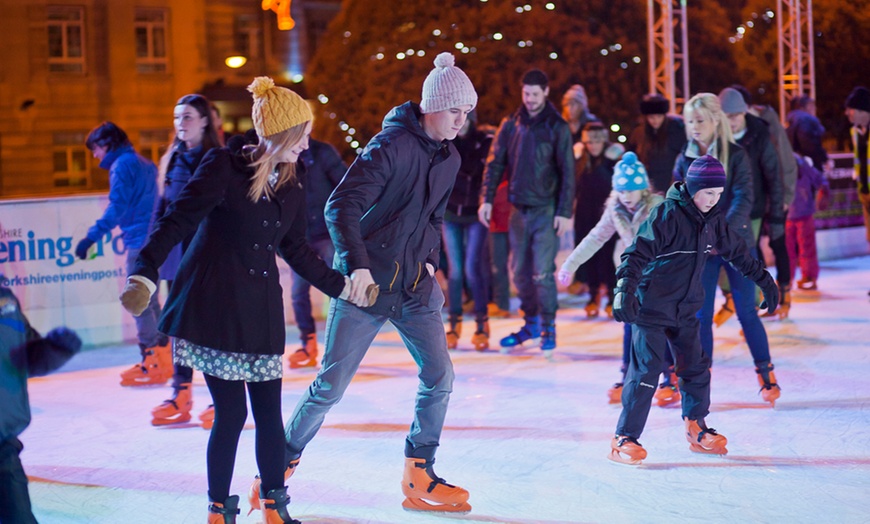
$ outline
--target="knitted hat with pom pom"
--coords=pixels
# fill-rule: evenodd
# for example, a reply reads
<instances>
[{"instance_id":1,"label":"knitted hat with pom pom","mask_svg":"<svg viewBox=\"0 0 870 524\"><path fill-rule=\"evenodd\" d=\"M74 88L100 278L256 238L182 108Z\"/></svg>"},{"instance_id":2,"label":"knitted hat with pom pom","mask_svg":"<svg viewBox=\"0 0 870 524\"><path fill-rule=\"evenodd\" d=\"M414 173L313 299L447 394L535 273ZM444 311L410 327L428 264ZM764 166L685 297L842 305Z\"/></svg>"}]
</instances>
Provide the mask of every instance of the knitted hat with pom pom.
<instances>
[{"instance_id":1,"label":"knitted hat with pom pom","mask_svg":"<svg viewBox=\"0 0 870 524\"><path fill-rule=\"evenodd\" d=\"M637 155L633 152L626 152L614 168L614 173L612 179L612 185L614 190L619 191L630 191L648 189L649 185L647 172L643 164L638 160Z\"/></svg>"},{"instance_id":2,"label":"knitted hat with pom pom","mask_svg":"<svg viewBox=\"0 0 870 524\"><path fill-rule=\"evenodd\" d=\"M284 131L313 119L311 110L307 102L296 93L288 89L276 86L271 78L263 76L254 79L247 89L253 96L253 103L252 118L255 130L260 137L267 137Z\"/></svg>"},{"instance_id":3,"label":"knitted hat with pom pom","mask_svg":"<svg viewBox=\"0 0 870 524\"><path fill-rule=\"evenodd\" d=\"M455 61L453 55L447 52L438 54L434 61L435 68L429 73L422 86L421 112L425 114L438 112L466 105L476 106L478 98L477 94L471 81L463 71L454 65Z\"/></svg>"}]
</instances>

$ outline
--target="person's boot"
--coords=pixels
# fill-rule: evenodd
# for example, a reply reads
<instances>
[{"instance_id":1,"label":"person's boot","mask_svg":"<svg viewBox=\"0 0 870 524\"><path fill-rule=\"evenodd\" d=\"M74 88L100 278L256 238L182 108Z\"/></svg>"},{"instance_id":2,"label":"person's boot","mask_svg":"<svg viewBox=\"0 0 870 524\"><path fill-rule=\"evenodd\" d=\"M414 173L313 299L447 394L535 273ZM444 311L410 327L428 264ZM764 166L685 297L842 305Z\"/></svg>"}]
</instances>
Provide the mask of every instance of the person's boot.
<instances>
[{"instance_id":1,"label":"person's boot","mask_svg":"<svg viewBox=\"0 0 870 524\"><path fill-rule=\"evenodd\" d=\"M622 435L616 435L611 441L611 451L608 457L611 461L629 465L639 465L647 456L647 452L638 441L636 438Z\"/></svg>"},{"instance_id":2,"label":"person's boot","mask_svg":"<svg viewBox=\"0 0 870 524\"><path fill-rule=\"evenodd\" d=\"M452 316L449 320L450 327L446 333L447 347L449 349L457 349L460 336L461 336L462 326L462 321L461 317L456 317Z\"/></svg>"},{"instance_id":3,"label":"person's boot","mask_svg":"<svg viewBox=\"0 0 870 524\"><path fill-rule=\"evenodd\" d=\"M307 367L317 367L318 348L316 334L311 333L302 340L302 347L298 349L288 357L288 364L291 369L295 369Z\"/></svg>"},{"instance_id":4,"label":"person's boot","mask_svg":"<svg viewBox=\"0 0 870 524\"><path fill-rule=\"evenodd\" d=\"M434 459L430 461L420 458L405 458L405 465L402 483L402 491L406 498L402 504L403 508L410 511L427 511L461 513L468 513L472 508L468 502L469 495L468 491L460 487L449 484L435 474L433 469Z\"/></svg>"},{"instance_id":5,"label":"person's boot","mask_svg":"<svg viewBox=\"0 0 870 524\"><path fill-rule=\"evenodd\" d=\"M780 387L777 383L776 377L773 371L775 366L768 361L757 363L756 372L758 377L758 381L761 388L759 392L762 396L763 400L770 403L772 407L775 406L775 401L781 396Z\"/></svg>"},{"instance_id":6,"label":"person's boot","mask_svg":"<svg viewBox=\"0 0 870 524\"><path fill-rule=\"evenodd\" d=\"M478 351L484 351L489 348L489 339L490 331L488 321L485 317L484 319L478 319L476 322L477 325L476 330L471 339L474 349Z\"/></svg>"},{"instance_id":7,"label":"person's boot","mask_svg":"<svg viewBox=\"0 0 870 524\"><path fill-rule=\"evenodd\" d=\"M290 500L286 487L271 490L266 494L261 493L259 499L259 503L262 510L262 524L301 524L301 522L289 516L288 507Z\"/></svg>"},{"instance_id":8,"label":"person's boot","mask_svg":"<svg viewBox=\"0 0 870 524\"><path fill-rule=\"evenodd\" d=\"M595 318L599 316L600 308L600 289L590 289L590 298L584 309L586 313L588 318Z\"/></svg>"},{"instance_id":9,"label":"person's boot","mask_svg":"<svg viewBox=\"0 0 870 524\"><path fill-rule=\"evenodd\" d=\"M509 353L511 348L521 345L525 342L541 336L541 326L539 317L536 316L532 317L526 317L524 326L519 331L501 339L500 343L502 353Z\"/></svg>"},{"instance_id":10,"label":"person's boot","mask_svg":"<svg viewBox=\"0 0 870 524\"><path fill-rule=\"evenodd\" d=\"M666 374L665 378L659 386L654 395L655 399L659 407L665 407L680 402L681 396L678 385L678 379L673 370L672 366Z\"/></svg>"},{"instance_id":11,"label":"person's boot","mask_svg":"<svg viewBox=\"0 0 870 524\"><path fill-rule=\"evenodd\" d=\"M691 451L699 453L723 455L727 454L727 438L717 433L715 429L708 428L703 419L695 420L684 418L686 439L690 444Z\"/></svg>"},{"instance_id":12,"label":"person's boot","mask_svg":"<svg viewBox=\"0 0 870 524\"><path fill-rule=\"evenodd\" d=\"M165 365L162 365L157 350L159 346L148 348L144 348L140 343L140 349L142 357L141 363L132 366L121 373L121 386L142 386L161 385L166 383L172 377L173 372L171 365L166 375Z\"/></svg>"},{"instance_id":13,"label":"person's boot","mask_svg":"<svg viewBox=\"0 0 870 524\"><path fill-rule=\"evenodd\" d=\"M198 420L200 420L201 425L203 429L209 430L213 427L215 415L215 411L213 403L204 410L198 415Z\"/></svg>"},{"instance_id":14,"label":"person's boot","mask_svg":"<svg viewBox=\"0 0 870 524\"><path fill-rule=\"evenodd\" d=\"M158 426L185 423L191 420L191 411L193 404L192 398L191 383L183 383L174 388L173 398L167 400L152 410L152 418L151 425Z\"/></svg>"},{"instance_id":15,"label":"person's boot","mask_svg":"<svg viewBox=\"0 0 870 524\"><path fill-rule=\"evenodd\" d=\"M549 361L553 356L553 351L556 347L556 329L554 324L547 324L542 327L541 336L541 344L540 346L543 354Z\"/></svg>"},{"instance_id":16,"label":"person's boot","mask_svg":"<svg viewBox=\"0 0 870 524\"><path fill-rule=\"evenodd\" d=\"M714 323L718 328L734 315L735 309L734 301L731 292L722 292L725 298L725 302L719 310L715 314L713 318Z\"/></svg>"},{"instance_id":17,"label":"person's boot","mask_svg":"<svg viewBox=\"0 0 870 524\"><path fill-rule=\"evenodd\" d=\"M238 508L240 499L238 495L229 496L224 502L212 502L208 508L208 524L236 524L236 516L241 512Z\"/></svg>"},{"instance_id":18,"label":"person's boot","mask_svg":"<svg viewBox=\"0 0 870 524\"><path fill-rule=\"evenodd\" d=\"M248 501L251 507L248 515L255 510L261 510L260 498L261 480L258 474L249 488ZM295 470L301 460L298 458L290 461L284 473L284 480L287 481L295 472Z\"/></svg>"}]
</instances>

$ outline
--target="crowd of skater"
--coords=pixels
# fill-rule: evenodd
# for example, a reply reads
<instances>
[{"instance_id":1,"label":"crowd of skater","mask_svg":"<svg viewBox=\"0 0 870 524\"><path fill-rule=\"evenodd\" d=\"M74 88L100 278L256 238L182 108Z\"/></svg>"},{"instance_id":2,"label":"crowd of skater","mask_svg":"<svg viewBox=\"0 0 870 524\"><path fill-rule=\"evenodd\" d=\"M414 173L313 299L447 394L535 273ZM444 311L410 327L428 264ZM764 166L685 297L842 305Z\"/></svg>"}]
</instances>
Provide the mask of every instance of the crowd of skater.
<instances>
[{"instance_id":1,"label":"crowd of skater","mask_svg":"<svg viewBox=\"0 0 870 524\"><path fill-rule=\"evenodd\" d=\"M135 317L141 361L121 373L121 386L172 385L172 396L152 410L153 426L187 423L192 419L192 370L202 371L212 402L198 417L210 434L206 451L209 523L233 523L240 512L240 496L229 493L237 450L249 403L255 424L257 474L246 497L267 523L293 523L286 485L332 406L339 402L382 326L392 323L417 364L419 383L412 422L405 442L402 507L414 511L469 512L469 492L440 478L433 470L454 377L450 351L459 348L467 331L474 351L491 349L489 318L523 318L517 329L497 342L502 355L533 346L551 360L557 347L558 282L572 294L589 295L585 310L590 319L604 314L624 324L621 378L606 395L609 402L622 405L608 458L635 466L647 457L640 439L654 398L660 406L681 402L685 436L693 452L725 455L727 438L708 426L715 326L736 314L753 361L764 401L773 405L781 394L762 317L788 318L792 287L815 291L819 277L812 213L826 205L828 160L812 98L796 98L785 129L772 107L752 103L751 94L739 84L689 98L678 116L666 98L653 94L638 99L642 121L625 143L611 141L610 126L590 112L588 93L578 84L564 92L561 111L552 103L547 73L534 68L521 77L521 104L496 127L478 124L476 89L449 53L441 53L423 83L420 101L397 105L384 117L383 128L348 167L333 147L311 138L313 114L302 97L262 76L251 82L253 131L224 140L216 107L198 93L181 97L173 109L175 136L158 167L136 153L122 128L106 121L88 135L87 146L110 174L109 205L75 250L82 260L101 237L117 225L125 236L128 278L120 302ZM82 343L72 331L59 327L42 338L28 325L12 292L2 289L2 359L13 364L1 379L15 386L2 420L3 488L2 522L34 522L17 437L30 421L25 379L55 369L77 352ZM844 103L852 125L856 179L870 243L870 199L867 168L870 91L857 86ZM320 369L285 424L280 400L284 368L316 368ZM291 299L302 345L284 359L285 325L277 255L293 269ZM330 298L322 353L309 297L312 285ZM573 229L575 248L557 269L560 237ZM762 237L775 261L776 279L765 268ZM169 292L161 308L157 290L166 280ZM466 312L474 318L474 331L462 330ZM511 308L511 284L519 300L519 316ZM717 288L723 290L723 307L715 312ZM446 273L446 298L435 272Z\"/></svg>"}]
</instances>

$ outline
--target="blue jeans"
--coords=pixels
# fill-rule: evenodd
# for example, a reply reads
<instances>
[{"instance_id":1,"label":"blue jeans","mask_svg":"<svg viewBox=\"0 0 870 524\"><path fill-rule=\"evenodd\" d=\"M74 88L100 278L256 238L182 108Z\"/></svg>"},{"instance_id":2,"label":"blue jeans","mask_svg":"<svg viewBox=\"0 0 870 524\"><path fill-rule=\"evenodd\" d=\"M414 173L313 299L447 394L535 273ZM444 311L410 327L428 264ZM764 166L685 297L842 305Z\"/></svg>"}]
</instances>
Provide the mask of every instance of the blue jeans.
<instances>
[{"instance_id":1,"label":"blue jeans","mask_svg":"<svg viewBox=\"0 0 870 524\"><path fill-rule=\"evenodd\" d=\"M514 255L512 261L514 280L520 300L520 306L526 318L540 316L542 325L554 325L557 307L557 290L554 277L555 267L555 260L559 245L559 241L554 228L555 209L552 205L532 208L513 208L510 218L510 240Z\"/></svg>"},{"instance_id":2,"label":"blue jeans","mask_svg":"<svg viewBox=\"0 0 870 524\"><path fill-rule=\"evenodd\" d=\"M32 512L32 508L28 490L28 480L21 463L19 455L23 447L18 438L12 437L0 443L0 522L4 523L27 524L37 524Z\"/></svg>"},{"instance_id":3,"label":"blue jeans","mask_svg":"<svg viewBox=\"0 0 870 524\"><path fill-rule=\"evenodd\" d=\"M482 321L486 319L489 293L482 260L488 233L487 227L476 220L471 223L443 222L443 233L444 245L449 267L448 280L448 304L450 317L457 319L462 316L462 303L463 281L468 282L475 305L474 311L477 320Z\"/></svg>"},{"instance_id":4,"label":"blue jeans","mask_svg":"<svg viewBox=\"0 0 870 524\"><path fill-rule=\"evenodd\" d=\"M388 321L395 326L418 367L419 384L415 403L414 418L406 441L405 452L407 457L433 459L442 431L454 377L453 366L447 349L445 332L441 316L444 299L440 286L435 283L427 307L416 300L406 297L402 306L402 316L397 319L369 313L344 300L331 300L326 326L326 339L321 371L303 395L285 426L287 461L297 458L319 429L329 409L341 399L380 328Z\"/></svg>"},{"instance_id":5,"label":"blue jeans","mask_svg":"<svg viewBox=\"0 0 870 524\"><path fill-rule=\"evenodd\" d=\"M491 274L492 300L499 308L505 311L510 311L510 279L508 271L508 263L510 250L509 233L500 233L490 232L489 236L491 253Z\"/></svg>"},{"instance_id":6,"label":"blue jeans","mask_svg":"<svg viewBox=\"0 0 870 524\"><path fill-rule=\"evenodd\" d=\"M292 278L291 297L295 320L300 333L300 337L304 344L309 335L314 335L316 332L316 327L314 319L312 315L312 309L310 297L310 291L311 285L294 271L292 271ZM327 238L308 243L310 246L327 264L331 264L333 259L335 250L331 239Z\"/></svg>"},{"instance_id":7,"label":"blue jeans","mask_svg":"<svg viewBox=\"0 0 870 524\"><path fill-rule=\"evenodd\" d=\"M712 363L713 345L713 322L715 295L720 272L720 268L724 268L730 285L736 312L751 354L756 364L770 361L769 343L764 326L757 313L755 306L756 284L744 276L735 269L720 256L712 256L707 261L702 276L702 280L705 296L702 308L697 315L700 320L700 336L702 349Z\"/></svg>"},{"instance_id":8,"label":"blue jeans","mask_svg":"<svg viewBox=\"0 0 870 524\"><path fill-rule=\"evenodd\" d=\"M141 315L134 318L137 330L137 338L141 349L146 349L165 344L168 338L157 330L157 325L162 312L158 297L158 293L154 292L148 305ZM126 259L125 268L128 275L130 274L142 248L128 248L126 252Z\"/></svg>"}]
</instances>

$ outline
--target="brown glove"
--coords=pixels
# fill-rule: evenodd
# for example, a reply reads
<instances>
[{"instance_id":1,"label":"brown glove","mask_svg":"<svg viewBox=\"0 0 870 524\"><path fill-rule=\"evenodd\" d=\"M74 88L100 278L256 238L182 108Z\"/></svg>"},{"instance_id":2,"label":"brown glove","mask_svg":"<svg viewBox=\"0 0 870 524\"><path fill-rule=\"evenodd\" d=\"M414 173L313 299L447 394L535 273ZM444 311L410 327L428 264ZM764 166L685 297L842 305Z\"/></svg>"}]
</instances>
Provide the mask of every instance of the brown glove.
<instances>
[{"instance_id":1,"label":"brown glove","mask_svg":"<svg viewBox=\"0 0 870 524\"><path fill-rule=\"evenodd\" d=\"M137 317L141 315L147 307L150 301L151 293L144 282L128 277L120 298L123 308Z\"/></svg>"}]
</instances>

